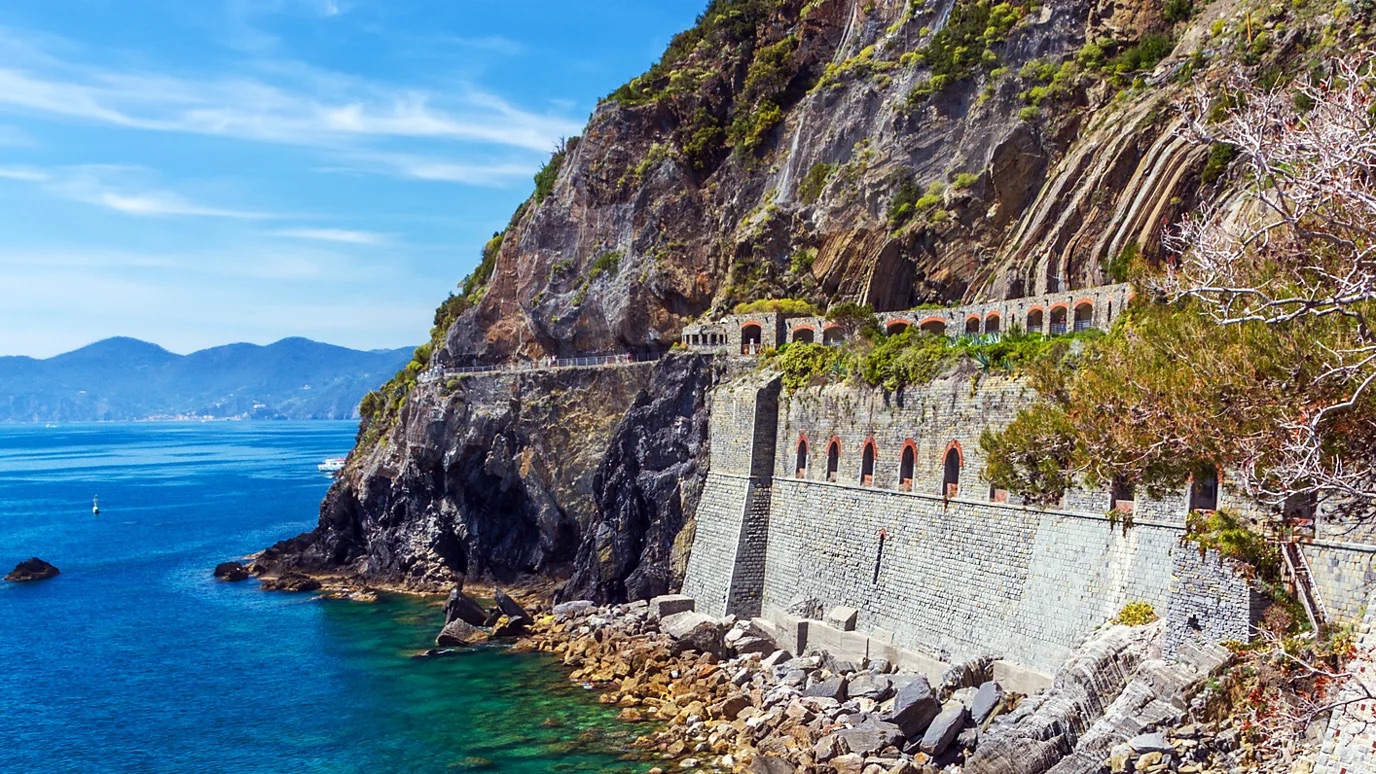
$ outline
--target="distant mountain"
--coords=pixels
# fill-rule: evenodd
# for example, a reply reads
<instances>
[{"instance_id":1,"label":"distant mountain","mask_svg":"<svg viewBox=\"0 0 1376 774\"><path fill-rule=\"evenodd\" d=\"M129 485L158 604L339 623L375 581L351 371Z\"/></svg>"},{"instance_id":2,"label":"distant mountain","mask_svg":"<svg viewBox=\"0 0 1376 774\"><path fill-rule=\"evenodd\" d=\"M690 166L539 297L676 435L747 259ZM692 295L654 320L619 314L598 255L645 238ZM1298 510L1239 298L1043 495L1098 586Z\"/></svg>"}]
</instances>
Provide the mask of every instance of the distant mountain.
<instances>
[{"instance_id":1,"label":"distant mountain","mask_svg":"<svg viewBox=\"0 0 1376 774\"><path fill-rule=\"evenodd\" d=\"M361 399L410 361L412 349L361 351L290 337L266 346L239 343L207 349L182 356L138 339L116 337L47 359L0 357L0 423L61 422L163 418L354 419Z\"/></svg>"}]
</instances>

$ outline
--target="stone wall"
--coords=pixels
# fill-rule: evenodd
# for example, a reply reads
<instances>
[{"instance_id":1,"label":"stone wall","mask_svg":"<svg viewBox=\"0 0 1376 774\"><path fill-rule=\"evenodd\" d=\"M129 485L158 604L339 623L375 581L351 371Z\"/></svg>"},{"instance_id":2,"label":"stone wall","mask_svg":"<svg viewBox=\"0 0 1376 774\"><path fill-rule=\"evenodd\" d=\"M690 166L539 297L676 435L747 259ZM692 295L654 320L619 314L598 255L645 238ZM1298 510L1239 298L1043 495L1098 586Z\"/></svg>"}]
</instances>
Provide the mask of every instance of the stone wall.
<instances>
[{"instance_id":1,"label":"stone wall","mask_svg":"<svg viewBox=\"0 0 1376 774\"><path fill-rule=\"evenodd\" d=\"M1357 646L1359 655L1348 665L1348 671L1354 675L1354 680L1341 695L1342 700L1354 702L1333 712L1313 770L1313 774L1355 774L1376 771L1376 700L1359 698L1376 693L1376 596L1372 597L1359 627Z\"/></svg>"}]
</instances>

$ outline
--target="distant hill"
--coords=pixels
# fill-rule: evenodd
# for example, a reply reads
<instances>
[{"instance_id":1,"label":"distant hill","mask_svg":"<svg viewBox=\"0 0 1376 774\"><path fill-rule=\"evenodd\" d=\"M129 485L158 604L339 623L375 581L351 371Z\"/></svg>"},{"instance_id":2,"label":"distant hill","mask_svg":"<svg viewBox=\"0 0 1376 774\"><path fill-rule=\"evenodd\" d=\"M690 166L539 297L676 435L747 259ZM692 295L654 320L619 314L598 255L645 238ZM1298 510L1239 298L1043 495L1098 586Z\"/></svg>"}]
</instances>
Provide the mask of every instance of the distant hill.
<instances>
[{"instance_id":1,"label":"distant hill","mask_svg":"<svg viewBox=\"0 0 1376 774\"><path fill-rule=\"evenodd\" d=\"M182 356L138 339L116 337L47 359L0 357L0 422L9 423L152 419L165 418L354 419L361 399L410 361L412 349L361 351L290 337L269 345L233 344L203 350Z\"/></svg>"}]
</instances>

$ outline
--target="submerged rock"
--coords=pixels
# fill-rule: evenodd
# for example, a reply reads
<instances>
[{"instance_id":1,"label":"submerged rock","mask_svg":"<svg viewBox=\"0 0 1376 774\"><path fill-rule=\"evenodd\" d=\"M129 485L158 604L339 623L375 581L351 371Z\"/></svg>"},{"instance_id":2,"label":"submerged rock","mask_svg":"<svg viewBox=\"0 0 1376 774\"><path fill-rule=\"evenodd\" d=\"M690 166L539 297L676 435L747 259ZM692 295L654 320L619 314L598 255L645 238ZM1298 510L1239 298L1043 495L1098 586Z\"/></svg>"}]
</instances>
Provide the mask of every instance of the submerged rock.
<instances>
[{"instance_id":1,"label":"submerged rock","mask_svg":"<svg viewBox=\"0 0 1376 774\"><path fill-rule=\"evenodd\" d=\"M233 582L247 580L250 576L249 570L242 563L232 561L218 564L214 569L213 573L214 577L222 581Z\"/></svg>"},{"instance_id":2,"label":"submerged rock","mask_svg":"<svg viewBox=\"0 0 1376 774\"><path fill-rule=\"evenodd\" d=\"M25 582L49 579L60 574L59 569L51 564L41 559L35 557L21 562L5 577L4 581L15 582Z\"/></svg>"},{"instance_id":3,"label":"submerged rock","mask_svg":"<svg viewBox=\"0 0 1376 774\"><path fill-rule=\"evenodd\" d=\"M261 589L271 591L296 592L307 592L320 590L322 586L318 580L299 573L288 573L274 578L266 578L261 581Z\"/></svg>"},{"instance_id":4,"label":"submerged rock","mask_svg":"<svg viewBox=\"0 0 1376 774\"><path fill-rule=\"evenodd\" d=\"M446 624L436 639L436 645L442 647L465 647L487 640L487 634L476 627L460 619L456 619Z\"/></svg>"}]
</instances>

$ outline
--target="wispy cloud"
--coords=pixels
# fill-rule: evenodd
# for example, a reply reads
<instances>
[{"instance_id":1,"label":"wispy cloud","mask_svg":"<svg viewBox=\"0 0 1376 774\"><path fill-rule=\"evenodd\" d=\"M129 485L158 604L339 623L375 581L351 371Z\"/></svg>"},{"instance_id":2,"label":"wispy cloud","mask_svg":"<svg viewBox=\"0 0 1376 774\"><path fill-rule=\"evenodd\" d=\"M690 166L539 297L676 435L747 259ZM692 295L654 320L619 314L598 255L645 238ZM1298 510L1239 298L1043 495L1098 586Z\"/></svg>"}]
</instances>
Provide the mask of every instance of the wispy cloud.
<instances>
[{"instance_id":1,"label":"wispy cloud","mask_svg":"<svg viewBox=\"0 0 1376 774\"><path fill-rule=\"evenodd\" d=\"M524 110L495 95L462 84L442 92L321 71L298 64L261 68L259 75L274 75L281 83L243 75L223 78L174 77L145 71L123 70L56 57L0 28L0 51L9 65L0 69L0 111L150 131L191 133L289 145L335 147L363 142L396 139L426 139L543 151L548 151L557 138L579 132L581 123L562 116Z\"/></svg>"},{"instance_id":2,"label":"wispy cloud","mask_svg":"<svg viewBox=\"0 0 1376 774\"><path fill-rule=\"evenodd\" d=\"M46 169L30 167L0 167L0 178L35 184L47 194L140 217L182 216L256 220L270 219L281 216L270 213L206 205L189 199L183 195L148 183L149 171L136 167L120 165L81 165Z\"/></svg>"},{"instance_id":3,"label":"wispy cloud","mask_svg":"<svg viewBox=\"0 0 1376 774\"><path fill-rule=\"evenodd\" d=\"M390 243L390 238L386 235L368 231L326 228L298 228L294 229L284 229L270 232L274 235L296 239L320 241L345 244L372 246L382 246Z\"/></svg>"}]
</instances>

